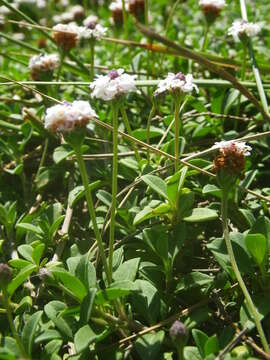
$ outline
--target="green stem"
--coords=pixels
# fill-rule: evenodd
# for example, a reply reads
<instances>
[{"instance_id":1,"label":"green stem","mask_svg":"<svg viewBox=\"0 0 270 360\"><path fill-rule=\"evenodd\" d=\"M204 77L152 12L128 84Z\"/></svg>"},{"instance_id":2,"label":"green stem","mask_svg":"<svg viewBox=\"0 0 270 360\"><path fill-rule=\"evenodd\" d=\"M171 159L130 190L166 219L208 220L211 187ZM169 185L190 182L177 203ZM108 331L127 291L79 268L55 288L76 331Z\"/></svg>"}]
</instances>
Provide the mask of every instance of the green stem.
<instances>
[{"instance_id":1,"label":"green stem","mask_svg":"<svg viewBox=\"0 0 270 360\"><path fill-rule=\"evenodd\" d=\"M147 0L145 0L144 3L145 20L145 25L148 26L149 24L149 1Z\"/></svg>"},{"instance_id":2,"label":"green stem","mask_svg":"<svg viewBox=\"0 0 270 360\"><path fill-rule=\"evenodd\" d=\"M205 51L207 47L208 40L209 28L209 24L207 21L206 24L204 34L204 38L202 46L201 51Z\"/></svg>"},{"instance_id":3,"label":"green stem","mask_svg":"<svg viewBox=\"0 0 270 360\"><path fill-rule=\"evenodd\" d=\"M243 60L241 72L241 81L244 81L246 77L246 65L247 49L246 44L243 44L243 56L242 60ZM239 115L240 111L241 99L241 94L239 94L237 108L236 114ZM237 121L235 121L235 126L234 128L236 131L237 127Z\"/></svg>"},{"instance_id":4,"label":"green stem","mask_svg":"<svg viewBox=\"0 0 270 360\"><path fill-rule=\"evenodd\" d=\"M252 65L252 68L256 83L260 98L263 108L268 115L269 113L267 100L263 86L263 84L261 78L260 73L256 60L253 50L252 44L250 40L248 43L248 45L249 53Z\"/></svg>"},{"instance_id":5,"label":"green stem","mask_svg":"<svg viewBox=\"0 0 270 360\"><path fill-rule=\"evenodd\" d=\"M37 181L38 177L39 177L40 173L45 161L47 153L49 140L47 137L45 140L42 154L39 166L35 177L35 181Z\"/></svg>"},{"instance_id":6,"label":"green stem","mask_svg":"<svg viewBox=\"0 0 270 360\"><path fill-rule=\"evenodd\" d=\"M84 11L87 12L88 8L88 0L83 0Z\"/></svg>"},{"instance_id":7,"label":"green stem","mask_svg":"<svg viewBox=\"0 0 270 360\"><path fill-rule=\"evenodd\" d=\"M111 281L111 277L109 271L105 253L103 244L99 229L98 228L92 197L91 191L89 187L88 177L84 161L82 155L81 151L82 150L74 148L75 152L80 171L83 184L85 190L85 194L88 206L90 218L91 218L95 235L101 256L102 261L108 282L109 284Z\"/></svg>"},{"instance_id":8,"label":"green stem","mask_svg":"<svg viewBox=\"0 0 270 360\"><path fill-rule=\"evenodd\" d=\"M223 231L224 237L231 263L232 267L238 282L247 302L248 308L253 317L256 326L263 346L265 351L270 355L270 350L260 320L260 316L254 304L247 288L243 280L235 259L233 250L229 235L228 220L227 213L228 215L228 194L224 189L222 193L221 212L223 227Z\"/></svg>"},{"instance_id":9,"label":"green stem","mask_svg":"<svg viewBox=\"0 0 270 360\"><path fill-rule=\"evenodd\" d=\"M115 235L115 225L116 207L117 185L118 162L118 120L118 116L119 104L115 100L112 104L113 127L113 153L112 186L112 194L111 213L110 226L109 249L109 270L110 278L112 278L112 269L113 255L113 251Z\"/></svg>"},{"instance_id":10,"label":"green stem","mask_svg":"<svg viewBox=\"0 0 270 360\"><path fill-rule=\"evenodd\" d=\"M156 110L155 107L155 105L152 105L152 107L147 121L147 125L146 136L147 144L150 145L150 128L152 120ZM147 152L147 159L149 165L150 163L150 150L148 147Z\"/></svg>"},{"instance_id":11,"label":"green stem","mask_svg":"<svg viewBox=\"0 0 270 360\"><path fill-rule=\"evenodd\" d=\"M122 5L123 21L124 25L125 37L128 38L128 18L126 9L125 4L125 0L122 0Z\"/></svg>"},{"instance_id":12,"label":"green stem","mask_svg":"<svg viewBox=\"0 0 270 360\"><path fill-rule=\"evenodd\" d=\"M180 124L179 111L180 113L181 98L178 96L176 96L175 99L175 111L174 115L175 133L175 172L177 172L179 167L179 138Z\"/></svg>"},{"instance_id":13,"label":"green stem","mask_svg":"<svg viewBox=\"0 0 270 360\"><path fill-rule=\"evenodd\" d=\"M60 54L60 62L58 70L56 77L56 82L58 82L60 78L61 72L65 57L66 54L65 51L61 50L59 50Z\"/></svg>"},{"instance_id":14,"label":"green stem","mask_svg":"<svg viewBox=\"0 0 270 360\"><path fill-rule=\"evenodd\" d=\"M92 82L94 79L94 64L95 48L95 39L91 39L90 42L90 81Z\"/></svg>"},{"instance_id":15,"label":"green stem","mask_svg":"<svg viewBox=\"0 0 270 360\"><path fill-rule=\"evenodd\" d=\"M6 309L7 316L10 328L13 336L16 341L17 345L19 349L23 359L28 359L28 357L23 345L23 344L15 328L11 310L9 298L6 288L3 288L2 291L3 295L3 299L4 305Z\"/></svg>"},{"instance_id":16,"label":"green stem","mask_svg":"<svg viewBox=\"0 0 270 360\"><path fill-rule=\"evenodd\" d=\"M120 105L120 110L124 123L126 129L129 135L132 136L132 131L128 118L125 108L123 104ZM131 144L132 148L135 153L136 158L138 162L141 160L141 157L138 151L136 144L135 144L132 142Z\"/></svg>"}]
</instances>

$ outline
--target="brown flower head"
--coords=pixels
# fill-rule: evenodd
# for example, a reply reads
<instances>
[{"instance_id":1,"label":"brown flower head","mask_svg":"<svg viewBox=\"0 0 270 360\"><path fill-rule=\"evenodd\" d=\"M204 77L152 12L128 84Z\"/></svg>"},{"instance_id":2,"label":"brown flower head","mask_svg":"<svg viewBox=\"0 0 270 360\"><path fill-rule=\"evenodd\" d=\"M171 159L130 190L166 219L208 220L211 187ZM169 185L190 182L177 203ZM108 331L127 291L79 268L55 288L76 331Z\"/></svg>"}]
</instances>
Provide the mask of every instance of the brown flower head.
<instances>
[{"instance_id":1,"label":"brown flower head","mask_svg":"<svg viewBox=\"0 0 270 360\"><path fill-rule=\"evenodd\" d=\"M53 33L53 38L56 44L65 51L69 51L77 45L79 38L79 34L77 30L78 27L74 25L59 24L55 26L54 25L53 30L55 30Z\"/></svg>"}]
</instances>

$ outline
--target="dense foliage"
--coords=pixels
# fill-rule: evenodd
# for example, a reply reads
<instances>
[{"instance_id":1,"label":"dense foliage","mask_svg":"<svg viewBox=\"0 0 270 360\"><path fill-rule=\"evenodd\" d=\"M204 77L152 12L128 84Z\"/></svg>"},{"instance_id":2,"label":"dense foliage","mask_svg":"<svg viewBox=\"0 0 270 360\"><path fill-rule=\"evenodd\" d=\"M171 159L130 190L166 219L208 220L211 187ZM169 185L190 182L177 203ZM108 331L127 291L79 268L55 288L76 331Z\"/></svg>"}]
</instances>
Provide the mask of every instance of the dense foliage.
<instances>
[{"instance_id":1,"label":"dense foliage","mask_svg":"<svg viewBox=\"0 0 270 360\"><path fill-rule=\"evenodd\" d=\"M165 360L236 359L270 359L268 344L270 337L270 269L269 265L270 231L269 209L270 195L269 175L270 141L268 101L269 77L269 0L227 0L227 6L211 14L196 0L131 0L125 11L110 9L108 0L1 1L0 58L0 263L0 359L102 359ZM257 24L258 28L238 29L243 23L230 30L232 36L227 33L234 21L245 17L246 8L249 21ZM226 147L228 143L213 146L216 142L237 140L247 141L251 148ZM51 30L56 24L72 22L80 26L78 38L73 33L75 26ZM41 67L39 54L58 54ZM157 84L169 74L175 73L166 83ZM108 77L96 84L97 74ZM117 87L105 87L112 81L118 82ZM90 14L98 17L86 21Z\"/></svg>"}]
</instances>

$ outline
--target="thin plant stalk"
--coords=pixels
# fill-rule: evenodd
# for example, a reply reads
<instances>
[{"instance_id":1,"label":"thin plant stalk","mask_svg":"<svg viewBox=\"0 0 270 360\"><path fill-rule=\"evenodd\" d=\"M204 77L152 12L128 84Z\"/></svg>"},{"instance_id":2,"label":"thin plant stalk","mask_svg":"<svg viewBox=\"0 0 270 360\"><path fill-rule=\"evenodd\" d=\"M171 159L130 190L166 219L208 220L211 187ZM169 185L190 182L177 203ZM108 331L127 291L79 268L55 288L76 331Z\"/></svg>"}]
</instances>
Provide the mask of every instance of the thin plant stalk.
<instances>
[{"instance_id":1,"label":"thin plant stalk","mask_svg":"<svg viewBox=\"0 0 270 360\"><path fill-rule=\"evenodd\" d=\"M224 189L222 193L221 212L224 238L232 267L238 282L241 289L247 302L248 308L253 317L256 326L264 349L270 355L270 349L261 324L260 320L260 316L254 304L247 288L243 280L237 264L235 258L229 234L228 221L228 194Z\"/></svg>"},{"instance_id":2,"label":"thin plant stalk","mask_svg":"<svg viewBox=\"0 0 270 360\"><path fill-rule=\"evenodd\" d=\"M83 0L84 11L87 12L88 8L88 0Z\"/></svg>"},{"instance_id":3,"label":"thin plant stalk","mask_svg":"<svg viewBox=\"0 0 270 360\"><path fill-rule=\"evenodd\" d=\"M206 50L208 42L208 38L209 30L210 27L208 21L206 21L206 24L204 32L204 37L201 50L203 53Z\"/></svg>"},{"instance_id":4,"label":"thin plant stalk","mask_svg":"<svg viewBox=\"0 0 270 360\"><path fill-rule=\"evenodd\" d=\"M150 112L147 122L146 137L147 144L150 145L150 128L152 120L156 110L155 111L155 106L153 103L153 105ZM148 147L147 152L147 157L148 165L150 162L150 150Z\"/></svg>"},{"instance_id":5,"label":"thin plant stalk","mask_svg":"<svg viewBox=\"0 0 270 360\"><path fill-rule=\"evenodd\" d=\"M6 288L3 288L2 291L4 305L6 309L7 316L10 328L10 329L19 349L23 359L27 359L30 357L28 357L23 344L18 334L14 325L14 323L11 309L10 305L9 296Z\"/></svg>"},{"instance_id":6,"label":"thin plant stalk","mask_svg":"<svg viewBox=\"0 0 270 360\"><path fill-rule=\"evenodd\" d=\"M126 38L128 38L128 16L125 5L125 0L122 0L122 6L123 20L125 35Z\"/></svg>"},{"instance_id":7,"label":"thin plant stalk","mask_svg":"<svg viewBox=\"0 0 270 360\"><path fill-rule=\"evenodd\" d=\"M56 82L59 82L60 77L64 61L66 53L66 52L62 50L58 51L60 52L60 62L58 70L56 77Z\"/></svg>"},{"instance_id":8,"label":"thin plant stalk","mask_svg":"<svg viewBox=\"0 0 270 360\"><path fill-rule=\"evenodd\" d=\"M176 96L175 99L175 110L174 114L175 132L175 172L177 172L179 167L179 141L180 123L180 118L179 114L180 112L181 100L180 96Z\"/></svg>"},{"instance_id":9,"label":"thin plant stalk","mask_svg":"<svg viewBox=\"0 0 270 360\"><path fill-rule=\"evenodd\" d=\"M263 84L261 78L260 73L253 50L252 43L250 39L249 38L247 44L251 61L252 65L252 68L260 98L263 108L267 115L269 115L268 105L267 100L263 86ZM245 0L240 0L240 5L242 18L244 21L248 21L248 16L247 11L246 4Z\"/></svg>"},{"instance_id":10,"label":"thin plant stalk","mask_svg":"<svg viewBox=\"0 0 270 360\"><path fill-rule=\"evenodd\" d=\"M148 26L149 24L149 0L145 0L144 2L144 6L145 20L145 25Z\"/></svg>"},{"instance_id":11,"label":"thin plant stalk","mask_svg":"<svg viewBox=\"0 0 270 360\"><path fill-rule=\"evenodd\" d=\"M132 136L132 131L128 118L126 111L126 110L123 104L121 104L120 107L120 111L124 122L125 128L126 128L129 135ZM136 144L135 144L132 142L131 144L132 148L135 153L136 160L139 162L141 159L141 157L138 151Z\"/></svg>"},{"instance_id":12,"label":"thin plant stalk","mask_svg":"<svg viewBox=\"0 0 270 360\"><path fill-rule=\"evenodd\" d=\"M35 178L35 180L36 182L40 174L42 168L46 159L47 152L48 148L49 139L47 138L46 137L44 144L43 150L40 162Z\"/></svg>"},{"instance_id":13,"label":"thin plant stalk","mask_svg":"<svg viewBox=\"0 0 270 360\"><path fill-rule=\"evenodd\" d=\"M98 228L96 217L91 191L89 187L89 184L88 177L85 165L80 148L76 148L78 149L74 149L79 167L80 172L83 184L85 190L85 194L88 206L89 214L92 221L94 231L96 239L99 249L104 269L108 282L109 283L111 283L111 275L110 275L107 262L104 248L100 232Z\"/></svg>"},{"instance_id":14,"label":"thin plant stalk","mask_svg":"<svg viewBox=\"0 0 270 360\"><path fill-rule=\"evenodd\" d=\"M115 226L116 208L117 186L118 164L118 117L119 105L117 101L113 101L112 105L113 127L113 157L112 180L112 193L111 214L110 225L109 248L109 259L108 263L110 280L112 277L112 272L113 254L115 234Z\"/></svg>"},{"instance_id":15,"label":"thin plant stalk","mask_svg":"<svg viewBox=\"0 0 270 360\"><path fill-rule=\"evenodd\" d=\"M264 110L268 115L269 113L267 99L265 93L262 82L259 69L257 63L253 50L252 44L250 40L248 43L248 48L251 61L252 65L252 68L256 83L262 106L263 106Z\"/></svg>"},{"instance_id":16,"label":"thin plant stalk","mask_svg":"<svg viewBox=\"0 0 270 360\"><path fill-rule=\"evenodd\" d=\"M246 62L247 54L247 47L245 43L243 43L243 54L242 61L241 78L242 83L245 80L246 76L246 68L247 60ZM239 94L237 108L237 115L239 115L240 111L241 98L241 94ZM237 122L234 123L237 125Z\"/></svg>"},{"instance_id":17,"label":"thin plant stalk","mask_svg":"<svg viewBox=\"0 0 270 360\"><path fill-rule=\"evenodd\" d=\"M90 81L92 82L94 79L94 66L95 50L95 39L91 39L90 42Z\"/></svg>"}]
</instances>

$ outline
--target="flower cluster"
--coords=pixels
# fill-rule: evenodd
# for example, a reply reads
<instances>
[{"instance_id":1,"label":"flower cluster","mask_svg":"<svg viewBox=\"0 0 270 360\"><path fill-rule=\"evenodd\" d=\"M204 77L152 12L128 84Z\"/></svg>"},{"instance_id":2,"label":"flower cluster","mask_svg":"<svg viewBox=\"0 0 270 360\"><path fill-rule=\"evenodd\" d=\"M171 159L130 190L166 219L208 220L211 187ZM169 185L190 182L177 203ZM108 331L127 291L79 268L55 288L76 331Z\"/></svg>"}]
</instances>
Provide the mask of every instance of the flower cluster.
<instances>
[{"instance_id":1,"label":"flower cluster","mask_svg":"<svg viewBox=\"0 0 270 360\"><path fill-rule=\"evenodd\" d=\"M112 17L115 24L118 25L122 24L123 20L122 5L122 0L116 0L110 3L109 8L110 9L112 13ZM127 0L124 1L125 5L125 10L128 11L129 11L129 1Z\"/></svg>"},{"instance_id":2,"label":"flower cluster","mask_svg":"<svg viewBox=\"0 0 270 360\"><path fill-rule=\"evenodd\" d=\"M79 26L78 26L74 24L58 24L53 27L54 32L53 33L53 38L57 45L65 51L68 51L76 46L79 39L80 31Z\"/></svg>"},{"instance_id":3,"label":"flower cluster","mask_svg":"<svg viewBox=\"0 0 270 360\"><path fill-rule=\"evenodd\" d=\"M214 160L214 164L213 168L216 173L218 173L223 170L233 175L240 175L244 169L245 165L245 157L250 155L251 147L244 142L226 141L222 141L214 144L213 148L219 150L219 154L217 156Z\"/></svg>"},{"instance_id":4,"label":"flower cluster","mask_svg":"<svg viewBox=\"0 0 270 360\"><path fill-rule=\"evenodd\" d=\"M73 130L77 127L85 127L91 119L98 117L95 112L87 101L75 101L71 103L66 102L62 104L58 104L47 109L46 112L44 122L44 127L49 130L53 132L65 132Z\"/></svg>"},{"instance_id":5,"label":"flower cluster","mask_svg":"<svg viewBox=\"0 0 270 360\"><path fill-rule=\"evenodd\" d=\"M93 23L89 23L87 27L80 27L81 29L81 33L80 37L87 39L95 39L100 40L106 34L107 30L108 29L104 27L99 24L92 22Z\"/></svg>"},{"instance_id":6,"label":"flower cluster","mask_svg":"<svg viewBox=\"0 0 270 360\"><path fill-rule=\"evenodd\" d=\"M89 15L88 17L84 19L83 24L86 28L91 28L94 26L92 25L97 25L98 23L98 17L94 15Z\"/></svg>"},{"instance_id":7,"label":"flower cluster","mask_svg":"<svg viewBox=\"0 0 270 360\"><path fill-rule=\"evenodd\" d=\"M52 73L53 70L59 67L59 58L57 54L51 54L49 55L39 55L31 57L29 63L29 67L31 75L31 76L34 80L38 80L41 78L42 74L45 74Z\"/></svg>"},{"instance_id":8,"label":"flower cluster","mask_svg":"<svg viewBox=\"0 0 270 360\"><path fill-rule=\"evenodd\" d=\"M199 6L200 6L208 22L213 22L222 10L225 8L226 4L225 0L200 0L199 2Z\"/></svg>"},{"instance_id":9,"label":"flower cluster","mask_svg":"<svg viewBox=\"0 0 270 360\"><path fill-rule=\"evenodd\" d=\"M180 72L176 74L172 73L169 73L167 77L163 80L161 80L158 84L158 86L154 94L156 96L157 96L166 92L169 92L177 94L192 92L194 88L197 92L198 90L197 86L193 83L193 78L192 74L190 74L184 75L184 74Z\"/></svg>"},{"instance_id":10,"label":"flower cluster","mask_svg":"<svg viewBox=\"0 0 270 360\"><path fill-rule=\"evenodd\" d=\"M83 6L79 5L76 5L72 7L67 11L59 15L55 15L53 18L54 23L67 23L81 19L84 15L84 10Z\"/></svg>"},{"instance_id":11,"label":"flower cluster","mask_svg":"<svg viewBox=\"0 0 270 360\"><path fill-rule=\"evenodd\" d=\"M115 99L132 91L136 91L135 80L136 76L132 76L128 74L124 73L124 69L119 69L117 70L113 70L106 75L98 76L96 80L91 83L89 87L92 91L91 98L97 98L106 101L114 100Z\"/></svg>"},{"instance_id":12,"label":"flower cluster","mask_svg":"<svg viewBox=\"0 0 270 360\"><path fill-rule=\"evenodd\" d=\"M244 20L236 20L236 22L235 20L230 28L229 27L228 34L231 35L235 40L236 41L243 40L247 37L253 37L257 35L260 31L261 30L261 26L259 24L248 22Z\"/></svg>"},{"instance_id":13,"label":"flower cluster","mask_svg":"<svg viewBox=\"0 0 270 360\"><path fill-rule=\"evenodd\" d=\"M106 34L108 28L105 28L93 21L88 27L84 26L79 26L74 23L66 24L59 24L53 27L54 32L53 37L58 46L62 48L66 51L68 51L72 48L76 46L79 39L99 39Z\"/></svg>"}]
</instances>

